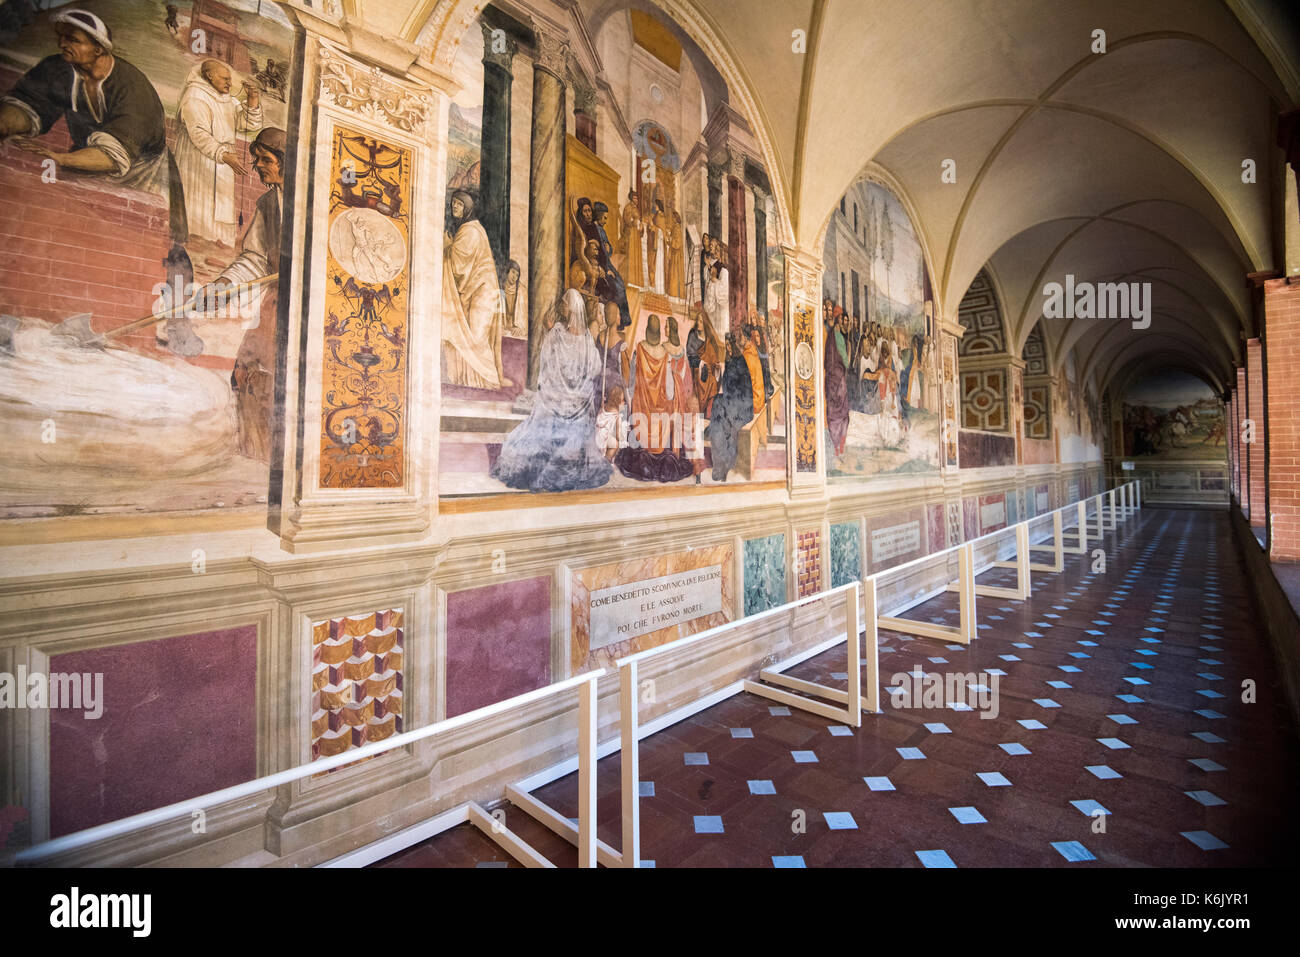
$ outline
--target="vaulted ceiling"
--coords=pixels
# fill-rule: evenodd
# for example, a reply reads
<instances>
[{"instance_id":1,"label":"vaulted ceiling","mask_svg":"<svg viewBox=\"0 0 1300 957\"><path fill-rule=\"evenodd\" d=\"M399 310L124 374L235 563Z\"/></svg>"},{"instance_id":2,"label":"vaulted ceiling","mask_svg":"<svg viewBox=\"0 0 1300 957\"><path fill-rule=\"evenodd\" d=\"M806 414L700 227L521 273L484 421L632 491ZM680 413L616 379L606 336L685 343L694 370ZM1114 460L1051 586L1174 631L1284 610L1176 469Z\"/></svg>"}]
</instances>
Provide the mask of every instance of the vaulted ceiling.
<instances>
[{"instance_id":1,"label":"vaulted ceiling","mask_svg":"<svg viewBox=\"0 0 1300 957\"><path fill-rule=\"evenodd\" d=\"M747 106L764 145L787 241L817 254L832 209L864 168L882 173L902 191L926 249L940 314L952 318L968 285L983 266L996 279L1014 353L1041 317L1053 368L1073 349L1079 370L1102 385L1154 362L1185 366L1222 388L1257 322L1246 275L1283 269L1281 223L1285 166L1273 139L1277 114L1300 103L1300 14L1289 0L704 0L538 0L559 12L574 11L590 22L619 8L662 9L715 59L738 107ZM1078 281L1151 283L1154 316L1145 331L1123 321L1042 318L1043 286L1070 274ZM342 0L348 15L382 18L396 34L412 41L431 16L452 34L485 4L478 0ZM1242 182L1244 160L1255 163L1255 183ZM942 179L946 160L955 161L955 183ZM1097 29L1105 32L1105 53L1093 52Z\"/></svg>"}]
</instances>

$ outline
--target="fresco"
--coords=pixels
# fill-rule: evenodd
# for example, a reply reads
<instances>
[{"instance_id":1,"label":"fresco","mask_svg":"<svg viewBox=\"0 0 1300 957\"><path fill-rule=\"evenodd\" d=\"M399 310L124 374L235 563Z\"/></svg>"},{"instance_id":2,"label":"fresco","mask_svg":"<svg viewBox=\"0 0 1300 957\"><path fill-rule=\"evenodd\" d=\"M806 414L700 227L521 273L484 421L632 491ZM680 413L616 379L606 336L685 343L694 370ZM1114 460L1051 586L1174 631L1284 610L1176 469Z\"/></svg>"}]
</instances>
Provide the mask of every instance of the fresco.
<instances>
[{"instance_id":1,"label":"fresco","mask_svg":"<svg viewBox=\"0 0 1300 957\"><path fill-rule=\"evenodd\" d=\"M1131 458L1156 457L1171 459L1191 459L1222 458L1226 456L1224 411L1222 402L1203 381L1188 374L1171 371L1147 378L1128 388L1123 401L1123 425L1124 455Z\"/></svg>"},{"instance_id":2,"label":"fresco","mask_svg":"<svg viewBox=\"0 0 1300 957\"><path fill-rule=\"evenodd\" d=\"M463 85L451 104L442 303L440 494L447 497L502 493L687 487L785 480L786 452L783 269L771 187L751 130L731 105L727 83L695 43L665 15L608 3L590 18L573 6L566 39L538 33L528 24L552 17L524 2L509 11L489 6L463 36L454 72Z\"/></svg>"},{"instance_id":3,"label":"fresco","mask_svg":"<svg viewBox=\"0 0 1300 957\"><path fill-rule=\"evenodd\" d=\"M277 5L253 0L181 0L167 5L111 0L81 0L77 3L10 4L0 32L0 184L7 198L6 259L0 268L0 410L16 440L0 469L0 515L7 517L216 509L265 510L272 447L279 250L288 148L297 126L287 79L295 74L293 29Z\"/></svg>"},{"instance_id":4,"label":"fresco","mask_svg":"<svg viewBox=\"0 0 1300 957\"><path fill-rule=\"evenodd\" d=\"M863 179L849 190L832 216L824 251L823 293L825 413L829 461L827 475L833 479L934 471L939 468L940 381L929 307L932 298L923 254L914 228L900 201L885 187Z\"/></svg>"}]
</instances>

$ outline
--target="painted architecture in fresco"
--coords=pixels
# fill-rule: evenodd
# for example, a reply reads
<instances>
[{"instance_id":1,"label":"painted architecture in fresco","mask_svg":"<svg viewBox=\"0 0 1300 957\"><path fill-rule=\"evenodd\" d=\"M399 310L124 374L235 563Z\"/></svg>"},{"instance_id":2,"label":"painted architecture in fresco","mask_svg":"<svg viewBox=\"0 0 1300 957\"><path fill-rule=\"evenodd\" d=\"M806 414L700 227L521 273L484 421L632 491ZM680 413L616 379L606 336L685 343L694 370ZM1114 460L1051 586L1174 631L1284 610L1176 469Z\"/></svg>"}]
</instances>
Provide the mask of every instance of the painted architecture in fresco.
<instances>
[{"instance_id":1,"label":"painted architecture in fresco","mask_svg":"<svg viewBox=\"0 0 1300 957\"><path fill-rule=\"evenodd\" d=\"M1226 455L1224 410L1222 402L1203 381L1185 373L1170 371L1143 380L1127 389L1123 404L1123 448L1125 456L1134 458L1149 457L1192 460L1217 459Z\"/></svg>"},{"instance_id":2,"label":"painted architecture in fresco","mask_svg":"<svg viewBox=\"0 0 1300 957\"><path fill-rule=\"evenodd\" d=\"M823 304L828 476L844 478L936 471L939 467L940 393L929 280L920 243L903 205L889 189L869 180L860 180L844 195L828 229L824 253Z\"/></svg>"},{"instance_id":3,"label":"painted architecture in fresco","mask_svg":"<svg viewBox=\"0 0 1300 957\"><path fill-rule=\"evenodd\" d=\"M0 413L14 432L41 436L39 441L16 442L0 467L3 517L240 508L264 512L272 450L278 264L284 199L285 155L296 122L288 105L294 30L278 6L253 0L180 0L170 5L114 0L14 4L0 46L0 185L17 214L5 228L9 254L0 268Z\"/></svg>"},{"instance_id":4,"label":"painted architecture in fresco","mask_svg":"<svg viewBox=\"0 0 1300 957\"><path fill-rule=\"evenodd\" d=\"M442 300L440 495L455 496L516 491L557 492L784 480L786 468L782 275L770 186L751 128L732 103L726 81L693 41L662 13L608 6L584 25L585 33L552 38L489 6L462 39L456 71L465 85L450 107Z\"/></svg>"}]
</instances>

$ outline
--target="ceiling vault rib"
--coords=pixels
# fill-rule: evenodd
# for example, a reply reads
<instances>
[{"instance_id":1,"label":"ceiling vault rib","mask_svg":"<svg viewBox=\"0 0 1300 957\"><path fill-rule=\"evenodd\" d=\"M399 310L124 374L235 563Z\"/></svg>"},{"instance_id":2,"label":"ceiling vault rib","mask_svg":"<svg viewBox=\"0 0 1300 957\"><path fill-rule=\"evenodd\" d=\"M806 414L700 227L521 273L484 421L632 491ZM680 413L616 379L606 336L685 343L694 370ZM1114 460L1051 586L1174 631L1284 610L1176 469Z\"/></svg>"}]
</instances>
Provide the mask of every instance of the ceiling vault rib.
<instances>
[{"instance_id":1,"label":"ceiling vault rib","mask_svg":"<svg viewBox=\"0 0 1300 957\"><path fill-rule=\"evenodd\" d=\"M796 136L792 188L792 224L802 225L802 193L807 142L807 131L817 54L825 11L828 0L813 0L801 81L801 87L796 125ZM798 241L802 242L804 236L798 235Z\"/></svg>"}]
</instances>

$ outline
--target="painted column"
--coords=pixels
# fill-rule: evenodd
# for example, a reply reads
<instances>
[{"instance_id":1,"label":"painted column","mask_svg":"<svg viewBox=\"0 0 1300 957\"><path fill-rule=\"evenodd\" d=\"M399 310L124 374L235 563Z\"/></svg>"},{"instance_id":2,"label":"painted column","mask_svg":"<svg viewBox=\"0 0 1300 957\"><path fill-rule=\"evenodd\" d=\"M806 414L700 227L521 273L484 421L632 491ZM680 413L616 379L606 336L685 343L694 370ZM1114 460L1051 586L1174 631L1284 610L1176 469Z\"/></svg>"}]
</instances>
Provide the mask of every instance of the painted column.
<instances>
[{"instance_id":1,"label":"painted column","mask_svg":"<svg viewBox=\"0 0 1300 957\"><path fill-rule=\"evenodd\" d=\"M568 52L567 39L538 31L537 38L537 58L534 69L530 155L529 250L529 337L527 389L536 390L545 317L564 288L564 241L566 133L566 90L563 75Z\"/></svg>"},{"instance_id":2,"label":"painted column","mask_svg":"<svg viewBox=\"0 0 1300 957\"><path fill-rule=\"evenodd\" d=\"M942 318L938 324L938 344L940 361L941 401L941 432L943 439L943 464L945 469L957 470L960 466L959 457L959 437L961 418L962 400L959 385L959 342L965 332L965 327L958 322Z\"/></svg>"},{"instance_id":3,"label":"painted column","mask_svg":"<svg viewBox=\"0 0 1300 957\"><path fill-rule=\"evenodd\" d=\"M708 233L715 238L720 240L723 236L723 228L721 204L722 198L722 180L724 168L723 164L710 161L707 165L708 225Z\"/></svg>"},{"instance_id":4,"label":"painted column","mask_svg":"<svg viewBox=\"0 0 1300 957\"><path fill-rule=\"evenodd\" d=\"M1015 462L1017 466L1024 466L1024 403L1023 382L1024 360L1012 356L1008 369L1008 380L1009 402L1008 415L1010 430L1015 439Z\"/></svg>"},{"instance_id":5,"label":"painted column","mask_svg":"<svg viewBox=\"0 0 1300 957\"><path fill-rule=\"evenodd\" d=\"M728 261L730 294L729 305L732 328L737 329L748 313L748 251L746 213L746 189L743 178L743 158L733 153L728 181Z\"/></svg>"},{"instance_id":6,"label":"painted column","mask_svg":"<svg viewBox=\"0 0 1300 957\"><path fill-rule=\"evenodd\" d=\"M765 318L769 309L768 290L767 219L766 215L767 195L759 190L754 190L755 252L756 300L758 310Z\"/></svg>"},{"instance_id":7,"label":"painted column","mask_svg":"<svg viewBox=\"0 0 1300 957\"><path fill-rule=\"evenodd\" d=\"M516 41L503 30L493 26L485 19L479 22L484 38L483 67L484 71L482 128L480 162L480 187L477 212L488 238L495 261L499 266L509 260L511 139L510 134L512 63L517 46Z\"/></svg>"},{"instance_id":8,"label":"painted column","mask_svg":"<svg viewBox=\"0 0 1300 957\"><path fill-rule=\"evenodd\" d=\"M287 551L300 552L339 548L362 541L378 545L416 540L428 531L436 471L429 431L437 432L437 419L429 405L428 356L437 351L437 318L441 275L440 228L418 218L428 210L439 224L444 199L435 170L439 122L445 120L444 101L427 86L378 72L325 38L307 38L304 76L319 79L304 86L294 172L299 198L291 218L294 245L285 370L283 475L276 475L269 525ZM336 243L337 235L354 235L361 226L387 251L381 259L354 256L356 246ZM372 208L351 201L334 187L347 171L356 181L356 194L384 197ZM357 314L346 329L332 329L333 316Z\"/></svg>"}]
</instances>

